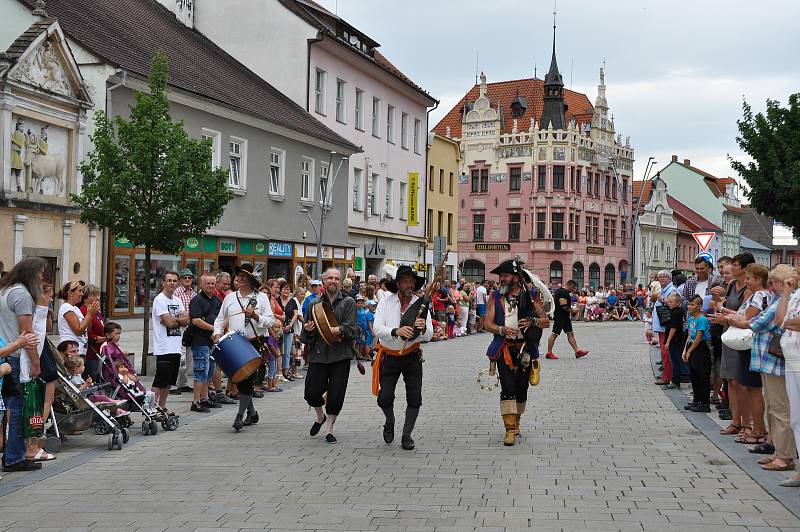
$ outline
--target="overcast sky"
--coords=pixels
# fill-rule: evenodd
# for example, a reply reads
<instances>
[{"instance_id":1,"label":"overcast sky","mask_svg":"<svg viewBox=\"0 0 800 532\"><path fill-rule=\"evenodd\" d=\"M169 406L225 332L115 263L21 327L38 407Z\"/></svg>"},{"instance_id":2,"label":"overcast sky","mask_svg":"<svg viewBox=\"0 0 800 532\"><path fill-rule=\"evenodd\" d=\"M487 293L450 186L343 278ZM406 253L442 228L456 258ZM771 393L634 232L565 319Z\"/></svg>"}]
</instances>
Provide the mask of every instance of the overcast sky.
<instances>
[{"instance_id":1,"label":"overcast sky","mask_svg":"<svg viewBox=\"0 0 800 532\"><path fill-rule=\"evenodd\" d=\"M636 152L636 179L641 179L648 157L654 156L660 169L668 163L672 153L719 177L734 175L725 155L741 156L735 141L743 96L757 110L763 109L767 97L786 104L789 94L800 91L800 0L603 0L558 0L557 60L566 86L587 94L594 103L600 67L605 59L607 97L618 133L630 137ZM475 81L476 54L489 82L532 77L535 63L542 79L550 63L553 0L316 0L340 16L380 43L382 52L408 76L442 102L432 115L431 128L466 93Z\"/></svg>"}]
</instances>

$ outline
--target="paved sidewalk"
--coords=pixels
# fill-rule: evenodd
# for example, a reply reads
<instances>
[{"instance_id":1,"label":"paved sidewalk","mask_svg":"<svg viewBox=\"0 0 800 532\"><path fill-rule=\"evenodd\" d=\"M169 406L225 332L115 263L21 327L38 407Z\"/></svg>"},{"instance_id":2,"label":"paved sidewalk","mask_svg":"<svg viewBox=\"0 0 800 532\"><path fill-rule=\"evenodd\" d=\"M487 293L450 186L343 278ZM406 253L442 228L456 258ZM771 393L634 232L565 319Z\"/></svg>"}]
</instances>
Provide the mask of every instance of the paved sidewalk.
<instances>
[{"instance_id":1,"label":"paved sidewalk","mask_svg":"<svg viewBox=\"0 0 800 532\"><path fill-rule=\"evenodd\" d=\"M302 398L302 381L256 402L262 422L235 435L231 406L214 414L189 416L177 432L134 438L123 451L90 451L72 459L76 466L0 498L1 524L9 529L172 530L404 530L582 530L800 530L800 520L781 505L695 429L653 382L640 324L576 324L577 337L592 353L581 361L566 356L566 341L560 338L556 351L563 359L544 362L541 385L530 392L529 412L522 418L523 442L514 448L503 448L498 392L481 392L474 379L487 364L484 352L490 336L482 335L429 345L426 350L424 402L415 437L418 448L411 453L381 442L382 415L370 394L369 374L362 376L353 368L345 407L335 430L340 443L328 446L321 437L308 437L311 417ZM405 401L399 398L396 405L400 425ZM45 464L44 475L56 464Z\"/></svg>"}]
</instances>

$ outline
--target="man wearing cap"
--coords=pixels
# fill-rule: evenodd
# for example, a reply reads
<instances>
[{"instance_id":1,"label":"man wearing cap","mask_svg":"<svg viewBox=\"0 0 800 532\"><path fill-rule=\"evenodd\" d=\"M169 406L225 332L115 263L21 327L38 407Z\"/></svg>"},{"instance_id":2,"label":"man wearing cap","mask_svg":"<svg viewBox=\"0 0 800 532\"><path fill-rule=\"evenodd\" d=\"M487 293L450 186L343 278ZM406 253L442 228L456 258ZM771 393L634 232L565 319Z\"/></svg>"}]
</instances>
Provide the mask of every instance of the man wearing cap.
<instances>
[{"instance_id":1,"label":"man wearing cap","mask_svg":"<svg viewBox=\"0 0 800 532\"><path fill-rule=\"evenodd\" d=\"M307 312L309 304L319 296L322 283L320 280L315 279L310 281L310 286L309 288L310 294L306 296L302 304L302 308L303 316L305 316Z\"/></svg>"},{"instance_id":2,"label":"man wearing cap","mask_svg":"<svg viewBox=\"0 0 800 532\"><path fill-rule=\"evenodd\" d=\"M175 289L174 296L179 298L187 312L190 307L190 304L196 293L193 288L195 277L193 272L189 268L185 268L179 271L179 287ZM178 395L182 392L193 392L194 388L188 385L188 379L187 374L191 374L193 370L193 362L191 352L184 346L182 350L181 359L176 386L176 388L170 391L170 394Z\"/></svg>"},{"instance_id":3,"label":"man wearing cap","mask_svg":"<svg viewBox=\"0 0 800 532\"><path fill-rule=\"evenodd\" d=\"M532 277L524 268L524 263L517 259L504 261L490 273L499 275L501 288L492 292L489 297L484 328L495 336L487 351L487 357L497 364L501 388L500 399L500 409L505 429L504 446L513 446L518 435L521 415L525 412L531 369L539 355L539 343L543 329L549 327L549 319L541 302L542 296L527 289L527 283L532 283Z\"/></svg>"},{"instance_id":4,"label":"man wearing cap","mask_svg":"<svg viewBox=\"0 0 800 532\"><path fill-rule=\"evenodd\" d=\"M240 331L260 353L266 333L275 322L268 296L258 290L261 286L262 265L254 268L249 262L235 268L235 285L238 289L226 296L214 324L213 343L217 343L223 334L234 331ZM238 432L245 426L258 423L259 418L252 401L257 372L254 371L252 375L237 383L239 394L239 408L232 427Z\"/></svg>"},{"instance_id":5,"label":"man wearing cap","mask_svg":"<svg viewBox=\"0 0 800 532\"><path fill-rule=\"evenodd\" d=\"M430 340L433 334L433 325L429 310L430 302L422 301L419 306L415 305L419 298L414 294L425 284L425 279L419 276L410 266L402 265L398 269L394 280L387 282L387 288L390 294L379 301L374 319L373 330L378 342L377 355L373 363L373 373L372 390L385 416L383 435L386 444L393 442L395 420L393 406L398 379L402 375L405 382L407 407L400 445L406 450L414 450L415 444L411 436L422 402L422 380L423 376L421 342ZM410 319L401 320L406 312L410 313Z\"/></svg>"}]
</instances>

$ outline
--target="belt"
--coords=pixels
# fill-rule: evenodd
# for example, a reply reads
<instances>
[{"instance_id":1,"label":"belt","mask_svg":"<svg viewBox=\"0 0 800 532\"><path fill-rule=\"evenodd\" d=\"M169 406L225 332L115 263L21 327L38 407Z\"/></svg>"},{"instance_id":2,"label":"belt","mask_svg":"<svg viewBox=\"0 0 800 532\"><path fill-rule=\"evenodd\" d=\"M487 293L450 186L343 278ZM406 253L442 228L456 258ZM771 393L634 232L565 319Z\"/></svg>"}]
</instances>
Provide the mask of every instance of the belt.
<instances>
[{"instance_id":1,"label":"belt","mask_svg":"<svg viewBox=\"0 0 800 532\"><path fill-rule=\"evenodd\" d=\"M509 351L509 347L513 346L518 349L524 344L524 339L511 339L505 338L502 345L502 350L504 361L507 367L512 370L515 370L516 368L513 363L513 360Z\"/></svg>"},{"instance_id":2,"label":"belt","mask_svg":"<svg viewBox=\"0 0 800 532\"><path fill-rule=\"evenodd\" d=\"M407 348L406 349L398 350L389 349L378 342L377 349L377 354L372 365L372 391L373 395L377 396L380 389L380 366L384 355L395 357L402 357L413 353L419 350L420 343L418 342Z\"/></svg>"}]
</instances>

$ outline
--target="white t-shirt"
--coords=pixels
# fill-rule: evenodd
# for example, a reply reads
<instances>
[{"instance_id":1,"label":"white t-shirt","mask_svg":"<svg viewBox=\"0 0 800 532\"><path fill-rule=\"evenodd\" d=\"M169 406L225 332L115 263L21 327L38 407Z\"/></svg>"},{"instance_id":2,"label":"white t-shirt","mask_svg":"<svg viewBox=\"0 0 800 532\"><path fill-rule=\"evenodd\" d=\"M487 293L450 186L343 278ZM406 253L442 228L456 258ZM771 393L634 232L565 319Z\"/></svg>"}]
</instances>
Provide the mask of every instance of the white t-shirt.
<instances>
[{"instance_id":1,"label":"white t-shirt","mask_svg":"<svg viewBox=\"0 0 800 532\"><path fill-rule=\"evenodd\" d=\"M781 347L783 351L785 362L785 368L787 372L800 372L800 331L785 330L781 338ZM785 320L795 319L800 317L800 290L795 290L791 296L788 305Z\"/></svg>"},{"instance_id":2,"label":"white t-shirt","mask_svg":"<svg viewBox=\"0 0 800 532\"><path fill-rule=\"evenodd\" d=\"M77 342L80 355L85 355L86 351L87 337L87 332L85 331L79 336L75 335L65 318L65 314L72 311L76 316L79 324L83 322L84 316L79 307L63 302L59 309L57 324L60 338L59 342L70 340Z\"/></svg>"},{"instance_id":3,"label":"white t-shirt","mask_svg":"<svg viewBox=\"0 0 800 532\"><path fill-rule=\"evenodd\" d=\"M167 328L161 321L160 315L168 314L174 318L185 311L183 304L179 297L174 296L171 298L167 297L165 293L160 292L153 301L152 316L154 343L154 349L153 354L156 356L168 354L180 354L182 350L182 335L180 327L172 328Z\"/></svg>"},{"instance_id":4,"label":"white t-shirt","mask_svg":"<svg viewBox=\"0 0 800 532\"><path fill-rule=\"evenodd\" d=\"M476 305L485 305L487 298L487 290L483 285L479 285L476 291Z\"/></svg>"},{"instance_id":5,"label":"white t-shirt","mask_svg":"<svg viewBox=\"0 0 800 532\"><path fill-rule=\"evenodd\" d=\"M696 295L700 295L701 297L705 297L707 288L709 283L709 282L708 278L706 281L697 281L694 294Z\"/></svg>"}]
</instances>

